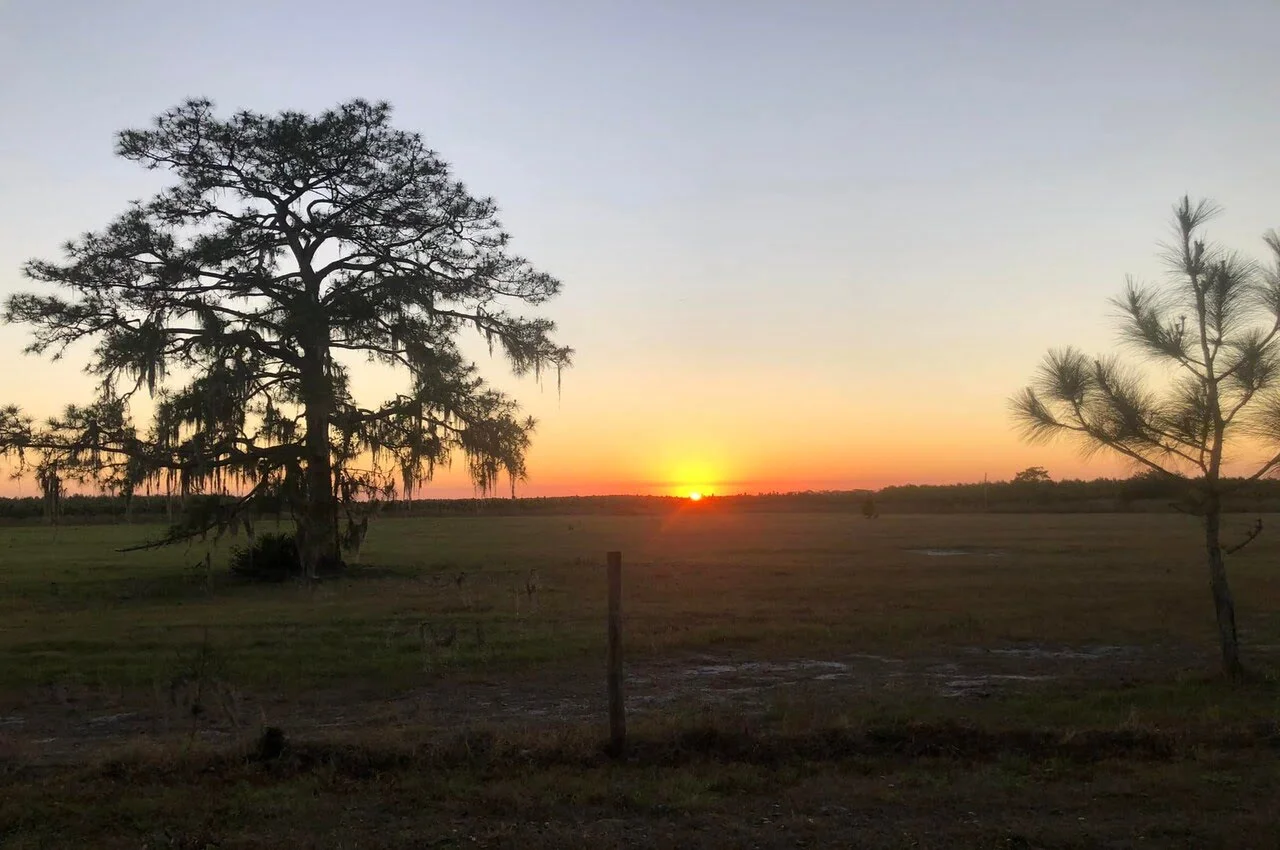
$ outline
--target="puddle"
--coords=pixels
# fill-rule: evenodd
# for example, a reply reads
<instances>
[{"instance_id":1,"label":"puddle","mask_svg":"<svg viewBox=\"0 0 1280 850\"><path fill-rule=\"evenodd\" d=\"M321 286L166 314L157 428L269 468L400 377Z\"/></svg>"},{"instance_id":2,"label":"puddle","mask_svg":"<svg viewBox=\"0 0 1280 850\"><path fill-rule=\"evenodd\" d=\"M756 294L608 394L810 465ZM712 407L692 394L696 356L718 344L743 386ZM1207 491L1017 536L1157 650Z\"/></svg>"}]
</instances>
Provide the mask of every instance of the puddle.
<instances>
[{"instance_id":1,"label":"puddle","mask_svg":"<svg viewBox=\"0 0 1280 850\"><path fill-rule=\"evenodd\" d=\"M886 686L891 682L913 682L944 697L986 696L1018 685L1056 680L1063 674L1056 665L1048 671L1016 672L1021 663L1099 661L1141 657L1139 647L1105 645L1080 647L1030 645L1001 649L967 648L968 660L918 659L912 660L869 654L850 654L845 661L803 659L787 661L744 661L704 658L699 663L672 671L685 688L662 676L646 677L640 690L663 694L634 694L639 703L652 706L679 696L689 696L688 687L705 697L720 699L727 694L759 693L795 685L819 685L826 688L865 690Z\"/></svg>"},{"instance_id":2,"label":"puddle","mask_svg":"<svg viewBox=\"0 0 1280 850\"><path fill-rule=\"evenodd\" d=\"M914 681L944 697L986 696L1013 685L1054 680L1057 675L1004 672L976 669L974 664L939 661L908 663L906 659L860 654L843 661L798 660L782 662L745 661L736 663L725 660L682 668L677 674L704 698L723 699L725 695L761 694L768 690L803 684L816 684L837 688L874 688L891 682ZM1079 650L1032 647L1009 650L1002 654L1010 659L1093 659L1126 651L1126 647L1101 647ZM637 695L633 699L650 707L665 701L660 695ZM680 687L668 689L664 697L675 699ZM655 680L647 683L651 687L662 683ZM893 669L885 670L885 665L894 665Z\"/></svg>"},{"instance_id":3,"label":"puddle","mask_svg":"<svg viewBox=\"0 0 1280 850\"><path fill-rule=\"evenodd\" d=\"M984 550L961 548L911 548L903 550L908 553L922 555L928 557L951 557L962 556L985 557L1002 557L1006 553L995 550Z\"/></svg>"},{"instance_id":4,"label":"puddle","mask_svg":"<svg viewBox=\"0 0 1280 850\"><path fill-rule=\"evenodd\" d=\"M1050 660L1092 660L1113 659L1121 657L1133 657L1142 653L1139 647L1116 645L1103 645L1080 647L1053 647L1032 645L1034 646L983 650L976 651L997 657Z\"/></svg>"},{"instance_id":5,"label":"puddle","mask_svg":"<svg viewBox=\"0 0 1280 850\"><path fill-rule=\"evenodd\" d=\"M686 668L682 674L687 677L710 677L734 675L754 677L774 677L814 671L826 671L829 676L833 674L846 674L850 666L842 662L809 660L801 660L789 662L750 662L707 664Z\"/></svg>"},{"instance_id":6,"label":"puddle","mask_svg":"<svg viewBox=\"0 0 1280 850\"><path fill-rule=\"evenodd\" d=\"M939 690L940 695L947 697L987 696L1002 683L1018 682L1023 683L1049 681L1057 677L1046 675L1012 674L987 674L958 678L948 679L941 683Z\"/></svg>"}]
</instances>

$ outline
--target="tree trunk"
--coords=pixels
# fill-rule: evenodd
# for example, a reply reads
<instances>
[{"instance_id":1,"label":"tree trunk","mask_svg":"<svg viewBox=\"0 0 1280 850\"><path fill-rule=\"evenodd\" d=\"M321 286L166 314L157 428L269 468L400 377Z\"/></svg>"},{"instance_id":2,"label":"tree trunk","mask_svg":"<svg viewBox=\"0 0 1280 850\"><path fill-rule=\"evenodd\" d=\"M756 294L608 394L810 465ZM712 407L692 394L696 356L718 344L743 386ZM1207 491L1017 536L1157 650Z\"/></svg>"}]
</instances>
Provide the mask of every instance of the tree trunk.
<instances>
[{"instance_id":1,"label":"tree trunk","mask_svg":"<svg viewBox=\"0 0 1280 850\"><path fill-rule=\"evenodd\" d=\"M1231 680L1240 680L1243 676L1243 668L1240 661L1233 597L1229 586L1220 536L1221 506L1214 501L1205 515L1205 538L1210 574L1210 586L1213 598L1219 635L1224 674Z\"/></svg>"},{"instance_id":2,"label":"tree trunk","mask_svg":"<svg viewBox=\"0 0 1280 850\"><path fill-rule=\"evenodd\" d=\"M333 473L329 439L330 389L321 358L314 358L314 365L304 371L303 381L306 430L305 441L306 475L305 503L298 519L297 544L301 565L307 577L313 580L323 572L332 572L339 568L341 563L338 547L338 515L333 483Z\"/></svg>"}]
</instances>

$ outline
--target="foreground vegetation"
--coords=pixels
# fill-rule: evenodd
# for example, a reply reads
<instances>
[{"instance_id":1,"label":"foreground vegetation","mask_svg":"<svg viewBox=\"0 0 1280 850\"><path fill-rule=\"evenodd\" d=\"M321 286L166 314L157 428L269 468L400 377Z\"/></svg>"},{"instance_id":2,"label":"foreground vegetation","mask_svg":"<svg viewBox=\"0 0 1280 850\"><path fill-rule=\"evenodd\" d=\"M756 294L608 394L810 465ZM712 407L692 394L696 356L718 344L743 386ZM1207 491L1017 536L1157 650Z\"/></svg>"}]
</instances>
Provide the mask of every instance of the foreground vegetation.
<instances>
[{"instance_id":1,"label":"foreground vegetation","mask_svg":"<svg viewBox=\"0 0 1280 850\"><path fill-rule=\"evenodd\" d=\"M148 686L179 656L208 643L220 657L230 678L247 686L304 689L357 678L399 687L422 678L420 627L422 623L473 634L480 624L485 642L458 640L446 666L474 670L508 669L593 657L603 648L603 552L615 548L625 552L628 651L634 657L722 646L750 647L753 655L918 649L939 646L997 646L1019 642L1212 646L1213 631L1192 556L1198 524L1182 515L884 518L872 522L840 514L741 514L702 504L664 515L629 517L492 517L386 520L373 525L359 565L347 577L315 586L266 587L233 583L224 568L231 538L207 554L201 546L122 554L115 551L149 536L146 526L11 527L0 533L0 616L5 624L0 650L16 662L0 669L0 689L73 681L104 687ZM1241 583L1242 628L1258 645L1280 641L1280 612L1268 603L1280 582L1274 568L1280 537L1265 534L1234 559ZM973 557L931 558L913 550L972 549ZM1255 519L1241 515L1236 522L1242 535ZM537 580L537 599L528 598L530 578Z\"/></svg>"},{"instance_id":2,"label":"foreground vegetation","mask_svg":"<svg viewBox=\"0 0 1280 850\"><path fill-rule=\"evenodd\" d=\"M140 526L8 527L0 534L0 741L0 833L7 846L231 847L302 846L920 846L1269 846L1274 843L1280 689L1276 685L1280 537L1267 532L1233 559L1249 683L1233 687L1213 677L1214 619L1203 593L1196 520L1176 514L886 517L870 522L855 514L735 512L708 501L658 515L384 519L372 526L357 569L320 586L237 584L224 573L228 547L117 554L155 529ZM633 674L631 759L615 764L603 755L604 551L623 550L627 653ZM691 665L854 659L880 656L841 681L756 688L744 673L726 688L689 677ZM1000 657L1015 677L979 692L942 693L932 670L986 663ZM1133 650L1132 662L1049 660L1046 654L1085 655L1093 648ZM257 751L263 725L283 728L289 744L265 761ZM1228 530L1247 531L1255 518L1241 515Z\"/></svg>"},{"instance_id":3,"label":"foreground vegetation","mask_svg":"<svg viewBox=\"0 0 1280 850\"><path fill-rule=\"evenodd\" d=\"M508 734L474 731L430 743L410 739L312 742L268 763L229 753L136 753L72 771L16 771L0 778L0 823L13 847L63 846L140 847L690 847L1271 847L1276 836L1274 803L1280 784L1274 762L1276 739L1229 743L1184 742L1141 732L1052 737L980 735L966 727L928 726L772 731L744 728L741 719L715 718L699 726L647 728L628 763L605 760L595 742L571 732Z\"/></svg>"}]
</instances>

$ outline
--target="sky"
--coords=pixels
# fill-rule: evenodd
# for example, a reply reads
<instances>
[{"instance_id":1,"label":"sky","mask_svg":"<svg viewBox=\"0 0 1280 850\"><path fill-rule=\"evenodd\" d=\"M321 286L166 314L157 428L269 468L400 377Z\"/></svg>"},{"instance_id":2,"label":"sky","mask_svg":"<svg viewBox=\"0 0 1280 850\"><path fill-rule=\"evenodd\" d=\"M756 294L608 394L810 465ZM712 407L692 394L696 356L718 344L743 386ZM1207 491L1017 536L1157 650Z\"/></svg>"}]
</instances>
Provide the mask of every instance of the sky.
<instances>
[{"instance_id":1,"label":"sky","mask_svg":"<svg viewBox=\"0 0 1280 850\"><path fill-rule=\"evenodd\" d=\"M0 297L27 288L19 267L30 257L55 258L64 240L102 225L164 181L113 156L114 135L194 95L212 98L221 110L321 110L353 97L392 102L398 128L420 132L476 194L495 196L516 250L564 282L563 294L543 309L578 356L561 384L519 379L475 344L482 371L540 421L521 494L757 492L1002 479L1039 464L1057 478L1128 474L1125 465L1062 445L1026 446L1016 434L1006 406L1050 346L1073 343L1098 354L1116 347L1109 302L1130 275L1159 278L1158 250L1174 202L1184 194L1213 197L1226 208L1210 235L1261 257L1261 233L1280 224L1278 4L1271 0L1225 0L1212 6L1179 0L884 0L700 0L631 2L544 0L175 3L146 0L0 0ZM42 417L90 394L79 362L50 363L22 355L27 329L0 326L0 399ZM471 495L461 462L420 495ZM34 493L30 481L6 484L9 492Z\"/></svg>"}]
</instances>

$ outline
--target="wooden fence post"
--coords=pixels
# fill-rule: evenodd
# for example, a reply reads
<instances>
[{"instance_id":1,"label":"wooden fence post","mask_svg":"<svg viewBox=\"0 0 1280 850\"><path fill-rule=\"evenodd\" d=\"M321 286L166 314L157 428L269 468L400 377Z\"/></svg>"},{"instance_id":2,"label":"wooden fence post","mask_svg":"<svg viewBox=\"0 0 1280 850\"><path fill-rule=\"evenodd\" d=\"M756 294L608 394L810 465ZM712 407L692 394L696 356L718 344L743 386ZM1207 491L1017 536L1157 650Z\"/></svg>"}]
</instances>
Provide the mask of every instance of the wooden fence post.
<instances>
[{"instance_id":1,"label":"wooden fence post","mask_svg":"<svg viewBox=\"0 0 1280 850\"><path fill-rule=\"evenodd\" d=\"M621 603L622 589L621 575L622 553L617 551L607 552L608 594L608 661L607 680L609 703L610 737L611 754L620 758L626 750L626 731L625 708L623 688Z\"/></svg>"}]
</instances>

